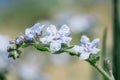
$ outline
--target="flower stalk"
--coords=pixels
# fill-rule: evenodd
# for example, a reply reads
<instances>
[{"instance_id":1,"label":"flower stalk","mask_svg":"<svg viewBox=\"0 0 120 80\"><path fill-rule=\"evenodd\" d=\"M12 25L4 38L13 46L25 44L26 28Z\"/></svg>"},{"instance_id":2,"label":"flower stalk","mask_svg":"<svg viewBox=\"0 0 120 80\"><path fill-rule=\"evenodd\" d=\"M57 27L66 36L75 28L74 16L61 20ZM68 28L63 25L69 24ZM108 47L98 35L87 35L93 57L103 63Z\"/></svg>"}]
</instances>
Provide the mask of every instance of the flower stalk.
<instances>
[{"instance_id":1,"label":"flower stalk","mask_svg":"<svg viewBox=\"0 0 120 80\"><path fill-rule=\"evenodd\" d=\"M106 79L107 80L114 80L113 77L110 76L102 67L97 64L97 60L98 62L100 57L96 54L101 50L98 48L97 48L99 43L99 39L98 38L94 39L91 43L90 40L86 35L85 37L85 35L81 37L80 42L81 42L81 46L77 45L71 46L69 44L72 39L69 35L70 35L70 30L68 26L66 25L61 26L61 27L58 31L54 25L50 25L47 29L46 33L47 32L48 34L43 37L42 33L45 32L41 29L43 29L44 25L42 25L39 23L38 23L33 26L33 27L26 29L25 34L21 35L20 36L16 38L17 39L10 44L14 46L8 48L9 56L10 57L12 57L14 59L19 58L22 52L22 49L27 48L25 47L31 46L35 47L37 50L41 51L45 51L50 52L56 54L60 54L66 52L70 55L72 56L76 56L79 57L80 60L83 60L88 62L102 74Z\"/></svg>"},{"instance_id":2,"label":"flower stalk","mask_svg":"<svg viewBox=\"0 0 120 80\"><path fill-rule=\"evenodd\" d=\"M108 75L108 74L101 66L96 63L97 64L93 64L89 61L86 62L89 62L94 68L98 69L96 70L98 71L104 76L106 80L115 80L113 79L112 78L112 77Z\"/></svg>"}]
</instances>

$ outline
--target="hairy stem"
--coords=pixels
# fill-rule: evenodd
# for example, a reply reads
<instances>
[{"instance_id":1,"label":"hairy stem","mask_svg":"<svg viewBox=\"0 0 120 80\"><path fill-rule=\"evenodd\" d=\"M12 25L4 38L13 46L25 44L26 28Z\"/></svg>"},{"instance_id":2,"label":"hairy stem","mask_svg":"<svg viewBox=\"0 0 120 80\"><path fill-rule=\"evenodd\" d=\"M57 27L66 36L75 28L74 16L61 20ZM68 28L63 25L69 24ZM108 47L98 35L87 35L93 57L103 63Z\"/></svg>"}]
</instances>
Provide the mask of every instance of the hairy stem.
<instances>
[{"instance_id":1,"label":"hairy stem","mask_svg":"<svg viewBox=\"0 0 120 80\"><path fill-rule=\"evenodd\" d=\"M99 71L106 79L107 80L113 80L108 74L101 66L97 64L93 64L89 61L88 61L91 65Z\"/></svg>"}]
</instances>

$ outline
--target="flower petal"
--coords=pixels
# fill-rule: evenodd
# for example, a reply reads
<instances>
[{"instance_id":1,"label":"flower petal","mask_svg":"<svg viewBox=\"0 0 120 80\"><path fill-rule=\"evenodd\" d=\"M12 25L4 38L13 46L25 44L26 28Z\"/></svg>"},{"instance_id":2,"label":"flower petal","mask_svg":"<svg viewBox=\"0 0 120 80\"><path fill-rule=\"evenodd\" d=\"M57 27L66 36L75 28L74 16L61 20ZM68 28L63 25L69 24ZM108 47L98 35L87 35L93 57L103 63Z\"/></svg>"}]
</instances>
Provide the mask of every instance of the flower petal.
<instances>
[{"instance_id":1,"label":"flower petal","mask_svg":"<svg viewBox=\"0 0 120 80\"><path fill-rule=\"evenodd\" d=\"M93 48L91 52L92 54L96 54L101 50L97 48Z\"/></svg>"},{"instance_id":2,"label":"flower petal","mask_svg":"<svg viewBox=\"0 0 120 80\"><path fill-rule=\"evenodd\" d=\"M55 52L55 51L59 51L61 48L61 43L57 42L58 41L53 41L52 43L51 41L50 48L51 50Z\"/></svg>"},{"instance_id":3,"label":"flower petal","mask_svg":"<svg viewBox=\"0 0 120 80\"><path fill-rule=\"evenodd\" d=\"M83 35L80 40L81 42L82 47L83 46L87 46L90 42L88 41L90 41L88 37L84 35Z\"/></svg>"},{"instance_id":4,"label":"flower petal","mask_svg":"<svg viewBox=\"0 0 120 80\"><path fill-rule=\"evenodd\" d=\"M81 60L85 60L89 58L90 53L82 53L79 58Z\"/></svg>"},{"instance_id":5,"label":"flower petal","mask_svg":"<svg viewBox=\"0 0 120 80\"><path fill-rule=\"evenodd\" d=\"M30 33L31 32L31 28L27 28L25 31L25 33L26 35Z\"/></svg>"},{"instance_id":6,"label":"flower petal","mask_svg":"<svg viewBox=\"0 0 120 80\"><path fill-rule=\"evenodd\" d=\"M46 36L40 39L40 40L43 44L47 44L48 43L47 38L49 37Z\"/></svg>"},{"instance_id":7,"label":"flower petal","mask_svg":"<svg viewBox=\"0 0 120 80\"><path fill-rule=\"evenodd\" d=\"M36 35L34 32L35 31L31 29L33 28L27 28L25 31L25 38L28 42L32 42Z\"/></svg>"},{"instance_id":8,"label":"flower petal","mask_svg":"<svg viewBox=\"0 0 120 80\"><path fill-rule=\"evenodd\" d=\"M62 27L61 25L60 31L59 29L60 34L67 36L71 35L70 34L70 29L67 25L63 25Z\"/></svg>"},{"instance_id":9,"label":"flower petal","mask_svg":"<svg viewBox=\"0 0 120 80\"><path fill-rule=\"evenodd\" d=\"M57 30L55 25L51 25L47 28L47 32L50 34L56 34Z\"/></svg>"},{"instance_id":10,"label":"flower petal","mask_svg":"<svg viewBox=\"0 0 120 80\"><path fill-rule=\"evenodd\" d=\"M80 49L81 51L81 46L76 45L71 49L76 53L80 53L81 52Z\"/></svg>"},{"instance_id":11,"label":"flower petal","mask_svg":"<svg viewBox=\"0 0 120 80\"><path fill-rule=\"evenodd\" d=\"M37 35L42 35L42 30L44 26L44 25L39 24L41 23L36 23L33 27L33 29Z\"/></svg>"},{"instance_id":12,"label":"flower petal","mask_svg":"<svg viewBox=\"0 0 120 80\"><path fill-rule=\"evenodd\" d=\"M35 37L35 35L31 33L30 33L26 35L25 38L28 42L32 42Z\"/></svg>"},{"instance_id":13,"label":"flower petal","mask_svg":"<svg viewBox=\"0 0 120 80\"><path fill-rule=\"evenodd\" d=\"M25 35L27 35L31 33L34 34L35 33L33 29L31 28L27 28L25 31Z\"/></svg>"},{"instance_id":14,"label":"flower petal","mask_svg":"<svg viewBox=\"0 0 120 80\"><path fill-rule=\"evenodd\" d=\"M34 24L33 28L36 29L42 25L39 23L35 23L37 24Z\"/></svg>"},{"instance_id":15,"label":"flower petal","mask_svg":"<svg viewBox=\"0 0 120 80\"><path fill-rule=\"evenodd\" d=\"M90 47L92 48L97 47L99 43L100 40L99 39L95 39L91 42Z\"/></svg>"},{"instance_id":16,"label":"flower petal","mask_svg":"<svg viewBox=\"0 0 120 80\"><path fill-rule=\"evenodd\" d=\"M46 44L52 41L53 37L52 39L52 36L46 36L40 39L40 41L44 44Z\"/></svg>"},{"instance_id":17,"label":"flower petal","mask_svg":"<svg viewBox=\"0 0 120 80\"><path fill-rule=\"evenodd\" d=\"M69 43L72 39L71 37L62 37L62 43L66 43L65 44Z\"/></svg>"}]
</instances>

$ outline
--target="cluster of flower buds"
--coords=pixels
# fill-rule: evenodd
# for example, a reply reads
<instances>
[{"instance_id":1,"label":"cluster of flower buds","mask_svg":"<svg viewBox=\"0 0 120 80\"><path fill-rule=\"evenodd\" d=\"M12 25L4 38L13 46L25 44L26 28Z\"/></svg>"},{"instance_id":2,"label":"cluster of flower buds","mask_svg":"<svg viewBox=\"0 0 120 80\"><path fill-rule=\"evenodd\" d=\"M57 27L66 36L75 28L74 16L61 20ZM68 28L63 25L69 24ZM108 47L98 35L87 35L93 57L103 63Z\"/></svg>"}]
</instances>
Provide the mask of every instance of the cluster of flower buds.
<instances>
[{"instance_id":1,"label":"cluster of flower buds","mask_svg":"<svg viewBox=\"0 0 120 80\"><path fill-rule=\"evenodd\" d=\"M80 40L81 44L81 46L76 45L74 46L70 46L69 44L72 39L70 36L70 28L66 25L62 25L60 29L58 30L57 31L56 26L52 25L49 25L46 30L45 32L44 30L45 34L46 32L47 34L43 36L42 34L43 32L44 26L39 23L36 24L32 27L25 30L25 34L22 34L13 41L12 40L11 45L13 45L13 47L9 47L8 49L9 55L9 57L12 57L14 59L18 58L22 52L22 50L23 48L28 46L31 45L33 46L40 51L50 51L54 53L59 53L66 52L70 54L71 55L75 55L79 57L80 59L85 60L89 59L91 56L92 55L98 54L97 53L101 50L97 48L99 41L99 39L96 39L91 42L90 41L88 37L84 35L82 36ZM96 57L93 59L97 59Z\"/></svg>"},{"instance_id":2,"label":"cluster of flower buds","mask_svg":"<svg viewBox=\"0 0 120 80\"><path fill-rule=\"evenodd\" d=\"M33 27L29 28L28 27L25 31L25 34L19 34L21 35L17 37L14 41L10 41L10 44L12 44L8 47L9 57L12 57L14 59L18 58L23 51L23 48L29 46L29 45L33 45L35 42L36 41L37 41L42 34L43 30L42 30L44 26L44 25L39 24L41 23L36 23Z\"/></svg>"},{"instance_id":3,"label":"cluster of flower buds","mask_svg":"<svg viewBox=\"0 0 120 80\"><path fill-rule=\"evenodd\" d=\"M43 31L42 30L44 26L45 25L41 25L40 23L35 24L33 27L30 28L28 28L25 30L25 34L26 35L22 34L18 37L16 38L15 43L19 45L23 43L24 41L29 42L33 42L35 38L41 36Z\"/></svg>"}]
</instances>

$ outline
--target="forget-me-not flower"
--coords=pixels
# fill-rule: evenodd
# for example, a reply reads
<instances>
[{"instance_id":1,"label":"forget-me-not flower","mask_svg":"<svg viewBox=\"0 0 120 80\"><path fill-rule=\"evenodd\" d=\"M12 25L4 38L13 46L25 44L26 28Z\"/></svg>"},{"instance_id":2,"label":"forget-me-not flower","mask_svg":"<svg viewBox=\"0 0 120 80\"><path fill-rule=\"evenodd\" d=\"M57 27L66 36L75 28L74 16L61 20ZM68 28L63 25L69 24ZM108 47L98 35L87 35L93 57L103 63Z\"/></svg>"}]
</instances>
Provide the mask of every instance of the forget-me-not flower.
<instances>
[{"instance_id":1,"label":"forget-me-not flower","mask_svg":"<svg viewBox=\"0 0 120 80\"><path fill-rule=\"evenodd\" d=\"M36 23L33 27L29 28L28 27L25 31L25 38L28 42L32 42L33 40L36 36L36 35L41 36L42 34L42 30L44 26L44 25L39 24L41 23Z\"/></svg>"},{"instance_id":2,"label":"forget-me-not flower","mask_svg":"<svg viewBox=\"0 0 120 80\"><path fill-rule=\"evenodd\" d=\"M77 53L81 53L80 57L78 57L82 60L88 59L91 53L92 54L96 54L101 50L97 48L99 41L99 39L94 39L91 43L88 37L84 35L82 36L80 42L81 40L81 46L77 46L77 45L74 47L72 48L75 50L77 50Z\"/></svg>"},{"instance_id":3,"label":"forget-me-not flower","mask_svg":"<svg viewBox=\"0 0 120 80\"><path fill-rule=\"evenodd\" d=\"M60 30L58 31L57 32L56 26L52 25L50 25L47 29L47 33L50 35L43 37L45 38L41 38L40 40L43 44L47 44L50 43L50 49L53 51L57 51L61 49L61 45L62 43L67 44L72 40L72 38L68 36L70 35L70 30L68 26L66 25L61 26Z\"/></svg>"}]
</instances>

